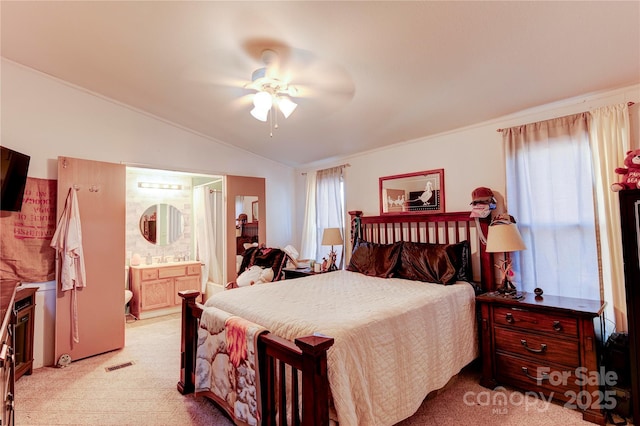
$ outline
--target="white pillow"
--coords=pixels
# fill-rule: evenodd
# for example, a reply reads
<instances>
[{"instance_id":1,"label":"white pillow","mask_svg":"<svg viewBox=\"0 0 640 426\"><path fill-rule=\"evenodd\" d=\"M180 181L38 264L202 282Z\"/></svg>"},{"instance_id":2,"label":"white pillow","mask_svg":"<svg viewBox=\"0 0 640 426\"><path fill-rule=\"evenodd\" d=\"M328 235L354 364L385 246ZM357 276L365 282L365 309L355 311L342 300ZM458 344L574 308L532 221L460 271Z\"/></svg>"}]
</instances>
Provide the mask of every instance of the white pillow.
<instances>
[{"instance_id":1,"label":"white pillow","mask_svg":"<svg viewBox=\"0 0 640 426\"><path fill-rule=\"evenodd\" d=\"M262 268L256 265L249 267L244 272L240 274L236 280L236 284L240 287L253 285L257 281L259 280L262 273Z\"/></svg>"}]
</instances>

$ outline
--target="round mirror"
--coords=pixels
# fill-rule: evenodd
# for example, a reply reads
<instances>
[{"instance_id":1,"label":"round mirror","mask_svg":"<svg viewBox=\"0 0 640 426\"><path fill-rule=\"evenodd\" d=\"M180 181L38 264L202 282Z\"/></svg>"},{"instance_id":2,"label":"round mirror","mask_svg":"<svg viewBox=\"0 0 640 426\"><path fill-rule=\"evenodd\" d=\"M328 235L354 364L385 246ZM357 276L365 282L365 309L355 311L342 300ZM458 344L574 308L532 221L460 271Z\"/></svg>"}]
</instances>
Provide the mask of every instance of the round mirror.
<instances>
[{"instance_id":1,"label":"round mirror","mask_svg":"<svg viewBox=\"0 0 640 426\"><path fill-rule=\"evenodd\" d=\"M184 223L182 214L176 207L166 204L159 204L151 206L145 210L140 220L140 230L143 237L150 243L162 246L171 244L175 242L182 236Z\"/></svg>"}]
</instances>

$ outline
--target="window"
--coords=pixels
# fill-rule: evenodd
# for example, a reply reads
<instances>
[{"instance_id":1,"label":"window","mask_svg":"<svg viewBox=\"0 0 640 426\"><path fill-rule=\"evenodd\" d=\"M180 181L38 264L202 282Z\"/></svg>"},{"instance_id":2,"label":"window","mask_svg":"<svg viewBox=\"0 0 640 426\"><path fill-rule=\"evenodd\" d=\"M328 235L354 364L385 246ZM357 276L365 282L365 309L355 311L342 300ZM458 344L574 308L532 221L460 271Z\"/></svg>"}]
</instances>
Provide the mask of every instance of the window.
<instances>
[{"instance_id":1,"label":"window","mask_svg":"<svg viewBox=\"0 0 640 426\"><path fill-rule=\"evenodd\" d=\"M568 296L589 299L600 299L600 282L593 194L593 177L588 128L588 114L584 113L503 130L506 152L507 189L508 211L516 220L528 250L513 253L514 268L521 276L514 279L519 289L529 292L539 286L547 294Z\"/></svg>"},{"instance_id":2,"label":"window","mask_svg":"<svg viewBox=\"0 0 640 426\"><path fill-rule=\"evenodd\" d=\"M301 257L320 260L328 254L331 248L321 245L324 228L340 228L343 232L343 239L347 238L344 234L345 230L344 185L344 165L332 168L318 171L315 175L307 174L307 206L305 214L305 223L303 231ZM337 253L337 266L341 268L343 260L343 246L334 248Z\"/></svg>"}]
</instances>

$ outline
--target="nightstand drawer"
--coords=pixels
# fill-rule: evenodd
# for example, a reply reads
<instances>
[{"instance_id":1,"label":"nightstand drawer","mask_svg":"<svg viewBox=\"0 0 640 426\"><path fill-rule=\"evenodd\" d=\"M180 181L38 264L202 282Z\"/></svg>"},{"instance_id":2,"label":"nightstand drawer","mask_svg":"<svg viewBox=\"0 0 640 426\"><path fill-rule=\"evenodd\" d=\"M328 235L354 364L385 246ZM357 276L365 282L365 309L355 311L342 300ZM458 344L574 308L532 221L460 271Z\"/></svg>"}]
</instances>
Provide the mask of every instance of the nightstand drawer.
<instances>
[{"instance_id":1,"label":"nightstand drawer","mask_svg":"<svg viewBox=\"0 0 640 426\"><path fill-rule=\"evenodd\" d=\"M494 320L495 324L521 328L560 335L578 336L578 328L577 319L554 314L540 312L530 311L523 309L515 309L507 307L496 307L494 310Z\"/></svg>"},{"instance_id":2,"label":"nightstand drawer","mask_svg":"<svg viewBox=\"0 0 640 426\"><path fill-rule=\"evenodd\" d=\"M499 327L495 327L495 350L499 351L512 353L545 362L551 362L568 366L575 367L579 366L579 346L577 340L538 334Z\"/></svg>"},{"instance_id":3,"label":"nightstand drawer","mask_svg":"<svg viewBox=\"0 0 640 426\"><path fill-rule=\"evenodd\" d=\"M531 360L527 360L504 354L496 354L496 377L499 382L512 385L531 391L542 391L548 394L553 392L553 397L561 400L565 400L572 395L576 395L581 391L581 387L578 385L575 368L559 367L536 362Z\"/></svg>"}]
</instances>

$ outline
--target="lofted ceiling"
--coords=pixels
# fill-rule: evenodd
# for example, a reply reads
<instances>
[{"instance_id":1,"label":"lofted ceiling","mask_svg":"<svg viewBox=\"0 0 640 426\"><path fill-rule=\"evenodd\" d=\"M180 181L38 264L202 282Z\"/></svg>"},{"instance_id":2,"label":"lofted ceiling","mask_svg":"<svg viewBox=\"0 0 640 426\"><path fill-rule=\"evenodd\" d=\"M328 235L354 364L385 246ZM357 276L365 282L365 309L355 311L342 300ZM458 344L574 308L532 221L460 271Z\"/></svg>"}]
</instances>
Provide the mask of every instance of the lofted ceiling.
<instances>
[{"instance_id":1,"label":"lofted ceiling","mask_svg":"<svg viewBox=\"0 0 640 426\"><path fill-rule=\"evenodd\" d=\"M239 1L97 1L1 1L1 56L217 140L296 167L332 157L340 157L444 132L558 100L640 83L640 2L636 1L470 1L341 1L301 2ZM287 120L281 115L271 138L269 125L250 116L252 91L245 88L254 70L263 66L260 55L265 48L278 52L280 77L298 88L297 109Z\"/></svg>"}]
</instances>

